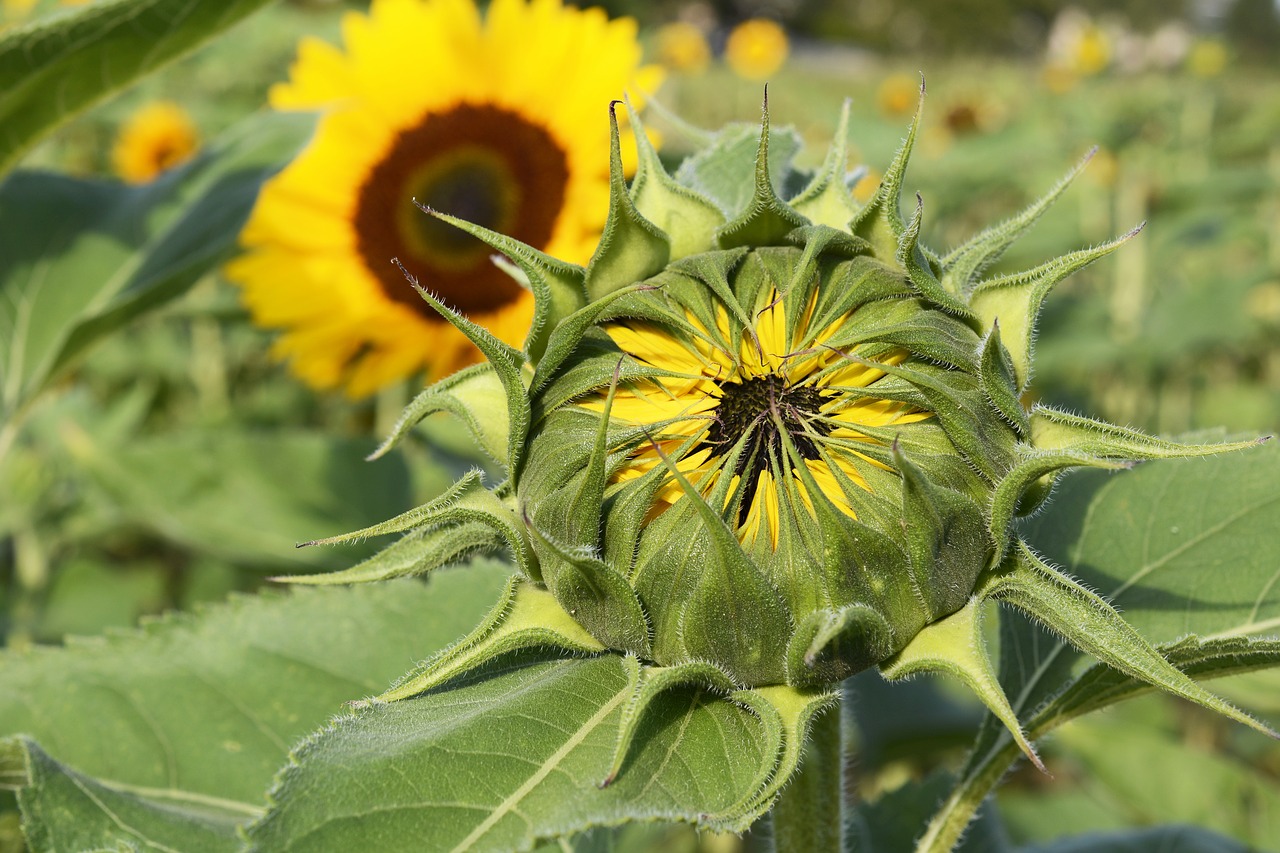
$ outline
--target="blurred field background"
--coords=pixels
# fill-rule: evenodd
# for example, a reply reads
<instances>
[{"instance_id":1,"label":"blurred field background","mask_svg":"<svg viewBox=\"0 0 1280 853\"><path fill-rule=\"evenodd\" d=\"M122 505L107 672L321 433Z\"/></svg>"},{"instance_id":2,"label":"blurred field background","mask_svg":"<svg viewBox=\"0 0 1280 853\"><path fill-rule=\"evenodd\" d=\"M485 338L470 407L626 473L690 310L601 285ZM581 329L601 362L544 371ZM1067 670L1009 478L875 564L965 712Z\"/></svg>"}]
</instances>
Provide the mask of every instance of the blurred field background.
<instances>
[{"instance_id":1,"label":"blurred field background","mask_svg":"<svg viewBox=\"0 0 1280 853\"><path fill-rule=\"evenodd\" d=\"M1040 224L1000 265L1010 272L1147 225L1115 255L1069 280L1049 299L1032 391L1042 400L1166 435L1223 427L1236 434L1280 430L1280 13L1270 0L1093 3L864 0L690 3L618 1L605 8L638 18L648 59L670 65L657 105L702 128L758 119L764 77L730 69L723 54L734 24L757 16L783 27L790 50L779 70L767 74L773 124L793 124L810 144L800 161L817 166L846 97L851 99L853 163L868 166L868 191L907 131L922 76L927 89L921 135L906 186L924 197L927 243L942 251L1042 194L1095 145L1091 165ZM256 588L271 574L348 566L361 549L294 551L292 543L379 521L437 492L474 461L442 426L403 453L374 463L362 462L417 387L407 384L359 401L312 391L291 378L268 354L273 334L252 326L233 286L212 274L171 304L95 347L42 405L0 468L0 578L4 579L3 642L14 647L131 625L140 617ZM111 151L123 122L145 104L169 99L182 105L205 143L264 106L268 86L284 78L302 33L336 41L342 12L362 4L315 1L274 3L223 39L62 128L22 162L21 167L108 178L115 172ZM1143 701L1069 729L1059 742L1081 748L1055 766L1055 779L1019 775L1001 796L1012 836L1023 842L1091 828L1169 819L1169 803L1144 803L1131 773L1160 773L1159 761L1130 763L1088 751L1089 731L1122 742L1164 731L1206 756L1238 737L1230 727L1183 707ZM976 710L948 699L905 735L875 731L861 775L869 794L892 788L896 778L929 770L928 747L963 750ZM1215 758L1202 773L1221 773L1248 796L1275 799L1280 757L1270 748L1226 768ZM1280 713L1273 680L1234 681L1233 693L1263 713ZM4 1L6 22L62 13L62 3ZM671 163L689 148L679 129L650 111ZM1210 822L1230 820L1195 800L1192 779L1186 797ZM922 725L937 734L932 744L920 741Z\"/></svg>"}]
</instances>

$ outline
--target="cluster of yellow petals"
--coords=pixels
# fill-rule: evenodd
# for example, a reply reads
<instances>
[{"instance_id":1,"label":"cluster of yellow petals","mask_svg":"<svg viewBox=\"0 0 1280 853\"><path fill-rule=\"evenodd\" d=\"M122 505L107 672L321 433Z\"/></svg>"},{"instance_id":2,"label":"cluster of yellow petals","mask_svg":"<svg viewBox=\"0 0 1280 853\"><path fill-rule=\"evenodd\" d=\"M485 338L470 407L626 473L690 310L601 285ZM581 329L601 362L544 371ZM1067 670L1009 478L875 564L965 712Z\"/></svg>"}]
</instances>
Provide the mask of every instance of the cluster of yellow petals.
<instances>
[{"instance_id":1,"label":"cluster of yellow petals","mask_svg":"<svg viewBox=\"0 0 1280 853\"><path fill-rule=\"evenodd\" d=\"M657 369L660 375L622 384L615 393L609 417L620 424L648 426L656 441L639 448L615 476L617 482L639 477L670 460L703 494L711 492L727 470L723 460L731 448L720 451L699 444L714 420L723 384L773 376L781 379L788 387L805 384L827 393L820 415L833 427L822 442L826 452L818 459L806 459L806 468L825 497L850 516L857 515L829 462L833 462L847 481L868 489L859 465L885 466L854 449L854 445L876 441L858 429L916 422L932 416L901 403L840 391L866 388L885 376L884 371L824 345L849 317L843 317L814 334L801 322L793 340L788 336L784 305L775 292L765 307L757 313L753 329L732 346L728 314L721 307L716 330L706 331L691 314L687 319L700 334L686 337L650 322L618 322L604 328L616 345L643 365ZM771 471L764 469L737 532L743 543L751 543L765 530L775 546L784 509ZM672 505L685 494L679 482L671 478L658 493L658 509ZM792 470L797 493L811 510L811 498L800 474ZM907 355L901 350L878 358L882 364L899 364ZM591 409L603 411L602 398L585 403ZM736 473L728 495L738 488Z\"/></svg>"}]
</instances>

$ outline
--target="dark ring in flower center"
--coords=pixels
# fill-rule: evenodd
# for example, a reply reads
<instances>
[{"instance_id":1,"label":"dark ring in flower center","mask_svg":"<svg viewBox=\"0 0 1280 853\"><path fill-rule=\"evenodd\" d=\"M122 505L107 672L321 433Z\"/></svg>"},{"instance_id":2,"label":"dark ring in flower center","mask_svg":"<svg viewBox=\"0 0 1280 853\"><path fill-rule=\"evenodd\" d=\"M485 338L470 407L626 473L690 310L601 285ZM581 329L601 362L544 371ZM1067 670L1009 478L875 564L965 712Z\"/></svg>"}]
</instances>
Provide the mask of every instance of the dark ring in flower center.
<instances>
[{"instance_id":1,"label":"dark ring in flower center","mask_svg":"<svg viewBox=\"0 0 1280 853\"><path fill-rule=\"evenodd\" d=\"M791 469L790 458L783 444L779 428L779 422L803 459L815 460L821 458L813 435L826 436L834 427L822 417L820 409L828 397L819 388L806 384L789 385L783 376L769 374L744 380L719 382L720 400L713 412L714 418L699 449L708 448L717 456L728 454L744 435L750 435L731 473L742 475L745 489L740 513L744 520L762 474L775 454L786 471Z\"/></svg>"},{"instance_id":2,"label":"dark ring in flower center","mask_svg":"<svg viewBox=\"0 0 1280 853\"><path fill-rule=\"evenodd\" d=\"M370 171L359 190L354 221L358 251L388 297L408 305L432 322L441 320L403 278L390 259L397 258L445 303L464 314L493 311L518 299L524 289L489 261L492 250L470 235L419 210L413 201L505 234L540 249L549 243L565 200L569 174L566 154L548 132L518 113L489 105L462 104L445 112L426 115L420 123L401 132Z\"/></svg>"}]
</instances>

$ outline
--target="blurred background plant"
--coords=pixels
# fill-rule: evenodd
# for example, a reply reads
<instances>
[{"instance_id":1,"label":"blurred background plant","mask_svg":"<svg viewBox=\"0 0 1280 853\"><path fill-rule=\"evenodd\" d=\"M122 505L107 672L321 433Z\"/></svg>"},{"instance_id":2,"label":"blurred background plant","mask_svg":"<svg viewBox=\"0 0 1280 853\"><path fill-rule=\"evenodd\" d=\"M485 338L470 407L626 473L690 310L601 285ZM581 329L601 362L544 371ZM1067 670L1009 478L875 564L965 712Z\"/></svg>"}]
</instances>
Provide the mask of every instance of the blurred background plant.
<instances>
[{"instance_id":1,"label":"blurred background plant","mask_svg":"<svg viewBox=\"0 0 1280 853\"><path fill-rule=\"evenodd\" d=\"M13 649L134 624L140 617L260 587L266 575L346 566L371 549L293 550L292 543L374 522L430 497L473 463L447 425L431 424L414 444L373 464L362 462L432 366L421 352L354 386L342 371L407 334L420 352L441 346L421 317L389 330L386 294L352 287L353 275L393 287L393 268L336 273L316 244L333 232L296 211L278 221L273 241L296 240L255 287L288 307L289 323L247 306L222 265L245 264L239 235L265 182L288 188L315 125L313 114L268 111L308 62L328 74L339 51L358 44L368 3L315 0L268 2L207 3L204 27L144 36L153 52L124 41L104 49L141 55L134 70L90 86L47 116L24 102L13 46L0 62L0 164L16 165L0 188L0 642ZM853 193L870 197L916 106L921 72L928 81L923 133L908 183L925 194L927 243L941 249L1023 206L1096 145L1088 171L1001 266L1013 270L1147 223L1144 233L1110 260L1068 280L1048 307L1034 390L1039 399L1171 435L1224 425L1241 432L1274 432L1280 425L1280 15L1271 0L1079 1L722 0L699 2L602 2L612 18L633 17L646 58L667 70L644 68L629 23L614 30L616 67L558 115L563 78L541 77L547 101L525 100L528 119L573 146L574 165L604 166L606 100L624 89L656 97L665 161L678 162L691 141L668 111L702 128L755 119L762 81L769 80L774 125L793 124L817 152L833 134L840 101L851 97L853 162L869 167ZM1015 842L1046 841L1067 832L1171 819L1170 772L1089 751L1089 726L1118 727L1170 746L1224 774L1252 804L1203 816L1203 824L1248 843L1267 837L1258 813L1280 814L1280 756L1190 709L1144 700L1078 726L1045 748L1054 779L1019 774L999 797ZM890 689L862 675L860 690L918 714L857 720L864 742L856 788L874 798L924 777L968 744L978 711L931 682ZM110 14L118 2L2 0L0 37L31 39L68 16ZM279 357L308 358L306 347L283 346L277 329L317 315L348 323L339 340L320 335L306 345L335 360L316 390L289 375ZM604 171L573 178L574 229L542 244L572 256L603 225ZM427 86L413 71L421 56L394 54L369 90L389 98ZM472 103L504 104L500 82L477 95L479 71L429 74L465 85ZM74 79L95 56L49 50L48 73ZM429 109L421 103L381 116L381 145ZM1276 679L1257 675L1232 687L1264 702ZM291 105L316 110L335 93L311 90ZM325 194L323 169L302 173L302 186ZM16 838L12 813L0 820L0 850ZM254 22L191 52L251 11ZM1137 800L1133 772L1158 793ZM144 73L185 53L161 75ZM503 74L524 74L517 55Z\"/></svg>"}]
</instances>

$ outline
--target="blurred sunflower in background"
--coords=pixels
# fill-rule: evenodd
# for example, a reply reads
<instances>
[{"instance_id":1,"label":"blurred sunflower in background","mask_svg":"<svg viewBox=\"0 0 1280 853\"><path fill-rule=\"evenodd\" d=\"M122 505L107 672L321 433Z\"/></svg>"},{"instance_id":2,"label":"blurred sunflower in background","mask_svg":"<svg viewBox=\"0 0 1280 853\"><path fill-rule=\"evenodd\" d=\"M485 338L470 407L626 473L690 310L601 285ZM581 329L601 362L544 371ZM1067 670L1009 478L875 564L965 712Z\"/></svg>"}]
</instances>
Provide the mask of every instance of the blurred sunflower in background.
<instances>
[{"instance_id":1,"label":"blurred sunflower in background","mask_svg":"<svg viewBox=\"0 0 1280 853\"><path fill-rule=\"evenodd\" d=\"M1227 46L1222 40L1214 38L1203 38L1196 41L1189 51L1186 61L1187 68L1194 75L1201 78L1211 78L1220 75L1228 64L1229 54Z\"/></svg>"},{"instance_id":2,"label":"blurred sunflower in background","mask_svg":"<svg viewBox=\"0 0 1280 853\"><path fill-rule=\"evenodd\" d=\"M153 101L138 108L120 126L112 152L112 161L115 173L127 183L147 183L164 172L191 159L200 148L200 134L192 118L181 106L171 101Z\"/></svg>"},{"instance_id":3,"label":"blurred sunflower in background","mask_svg":"<svg viewBox=\"0 0 1280 853\"><path fill-rule=\"evenodd\" d=\"M920 79L906 74L894 74L885 78L878 86L876 100L879 111L887 118L894 119L910 116L915 110L920 98Z\"/></svg>"},{"instance_id":4,"label":"blurred sunflower in background","mask_svg":"<svg viewBox=\"0 0 1280 853\"><path fill-rule=\"evenodd\" d=\"M586 262L596 243L608 209L608 103L630 89L634 98L657 88L663 74L657 66L644 66L634 20L609 18L602 10L565 8L559 0L494 0L483 18L473 0L374 0L367 15L353 12L344 16L342 49L311 37L302 41L288 81L272 88L269 100L277 110L320 110L319 124L310 145L264 188L240 240L247 252L227 266L257 325L284 330L273 351L305 382L319 389L342 387L356 398L417 373L438 378L480 358L470 343L422 300L391 262L396 257L437 296L511 345L520 346L532 317L532 295L490 259L493 252L473 237L418 210L414 201L508 235L569 262Z\"/></svg>"},{"instance_id":5,"label":"blurred sunflower in background","mask_svg":"<svg viewBox=\"0 0 1280 853\"><path fill-rule=\"evenodd\" d=\"M1114 40L1102 26L1081 10L1069 7L1057 16L1049 34L1044 80L1050 90L1060 93L1073 88L1081 79L1098 75L1110 66L1114 57Z\"/></svg>"},{"instance_id":6,"label":"blurred sunflower in background","mask_svg":"<svg viewBox=\"0 0 1280 853\"><path fill-rule=\"evenodd\" d=\"M768 19L757 18L742 22L732 29L725 44L725 59L732 71L739 76L749 80L764 80L778 71L786 61L789 51L789 43L786 32L780 24Z\"/></svg>"},{"instance_id":7,"label":"blurred sunflower in background","mask_svg":"<svg viewBox=\"0 0 1280 853\"><path fill-rule=\"evenodd\" d=\"M38 0L0 0L0 27L25 20L29 16Z\"/></svg>"},{"instance_id":8,"label":"blurred sunflower in background","mask_svg":"<svg viewBox=\"0 0 1280 853\"><path fill-rule=\"evenodd\" d=\"M674 71L693 75L700 74L706 70L711 60L711 50L706 37L702 30L694 24L684 21L676 21L662 25L656 33L656 45L659 59L664 66Z\"/></svg>"}]
</instances>

